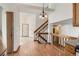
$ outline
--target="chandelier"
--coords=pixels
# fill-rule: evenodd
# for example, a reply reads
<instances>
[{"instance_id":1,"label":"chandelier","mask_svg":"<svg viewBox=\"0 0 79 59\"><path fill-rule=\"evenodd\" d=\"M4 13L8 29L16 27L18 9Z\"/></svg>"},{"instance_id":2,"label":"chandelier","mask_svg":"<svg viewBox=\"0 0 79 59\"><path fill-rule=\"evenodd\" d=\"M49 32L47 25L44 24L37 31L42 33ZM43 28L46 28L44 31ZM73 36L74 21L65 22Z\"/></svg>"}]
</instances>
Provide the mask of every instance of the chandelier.
<instances>
[{"instance_id":1,"label":"chandelier","mask_svg":"<svg viewBox=\"0 0 79 59\"><path fill-rule=\"evenodd\" d=\"M40 13L40 18L43 19L44 19L48 17L46 11L45 13L44 4L43 2L43 9L41 15Z\"/></svg>"}]
</instances>

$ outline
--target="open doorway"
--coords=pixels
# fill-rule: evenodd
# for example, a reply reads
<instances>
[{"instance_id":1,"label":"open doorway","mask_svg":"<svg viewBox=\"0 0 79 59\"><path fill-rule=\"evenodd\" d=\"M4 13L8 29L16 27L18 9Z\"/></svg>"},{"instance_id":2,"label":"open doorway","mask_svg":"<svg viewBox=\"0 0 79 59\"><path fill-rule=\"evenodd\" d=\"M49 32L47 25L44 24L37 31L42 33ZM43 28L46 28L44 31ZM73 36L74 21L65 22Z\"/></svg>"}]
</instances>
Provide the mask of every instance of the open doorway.
<instances>
[{"instance_id":1,"label":"open doorway","mask_svg":"<svg viewBox=\"0 0 79 59\"><path fill-rule=\"evenodd\" d=\"M4 42L2 38L2 7L0 7L0 56L5 54L3 53L5 50L4 46Z\"/></svg>"},{"instance_id":2,"label":"open doorway","mask_svg":"<svg viewBox=\"0 0 79 59\"><path fill-rule=\"evenodd\" d=\"M60 37L59 39L60 31L60 26L58 25L53 25L53 34L56 34L54 35L53 36L53 44L57 46L59 45L59 41Z\"/></svg>"}]
</instances>

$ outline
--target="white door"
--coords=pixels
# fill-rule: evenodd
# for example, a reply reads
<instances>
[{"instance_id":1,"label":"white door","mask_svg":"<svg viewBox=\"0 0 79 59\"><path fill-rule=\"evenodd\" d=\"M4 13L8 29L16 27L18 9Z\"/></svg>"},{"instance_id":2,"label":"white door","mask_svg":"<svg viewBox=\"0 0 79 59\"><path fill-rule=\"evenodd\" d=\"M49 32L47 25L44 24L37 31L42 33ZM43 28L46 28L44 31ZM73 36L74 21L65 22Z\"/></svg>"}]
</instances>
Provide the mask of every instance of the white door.
<instances>
[{"instance_id":1,"label":"white door","mask_svg":"<svg viewBox=\"0 0 79 59\"><path fill-rule=\"evenodd\" d=\"M22 36L25 37L29 37L29 24L22 24Z\"/></svg>"}]
</instances>

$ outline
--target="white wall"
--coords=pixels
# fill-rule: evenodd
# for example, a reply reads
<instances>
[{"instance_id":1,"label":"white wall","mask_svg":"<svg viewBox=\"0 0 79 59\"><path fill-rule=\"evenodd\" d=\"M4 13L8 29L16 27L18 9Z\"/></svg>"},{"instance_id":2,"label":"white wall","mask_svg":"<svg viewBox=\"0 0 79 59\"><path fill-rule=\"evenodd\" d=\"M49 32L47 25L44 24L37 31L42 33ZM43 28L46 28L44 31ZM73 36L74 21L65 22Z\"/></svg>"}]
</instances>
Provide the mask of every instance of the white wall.
<instances>
[{"instance_id":1,"label":"white wall","mask_svg":"<svg viewBox=\"0 0 79 59\"><path fill-rule=\"evenodd\" d=\"M73 27L73 19L68 19L72 21L68 21L68 20L61 25L61 34L63 35L67 35L77 37L79 36L79 27Z\"/></svg>"},{"instance_id":2,"label":"white wall","mask_svg":"<svg viewBox=\"0 0 79 59\"><path fill-rule=\"evenodd\" d=\"M2 32L2 8L0 6L0 32Z\"/></svg>"},{"instance_id":3,"label":"white wall","mask_svg":"<svg viewBox=\"0 0 79 59\"><path fill-rule=\"evenodd\" d=\"M14 32L13 30L14 34L14 51L17 49L20 44L20 31L19 33L20 29L20 25L19 27L20 23L19 20L20 22L19 17L19 10L15 7L13 7L9 5L6 5L1 8L3 8L2 13L2 36L5 48L7 48L7 25L6 14L7 10L9 12L14 12L14 28L13 26L14 30L13 28Z\"/></svg>"},{"instance_id":4,"label":"white wall","mask_svg":"<svg viewBox=\"0 0 79 59\"><path fill-rule=\"evenodd\" d=\"M2 10L2 39L4 47L5 48L7 48L7 36L6 33L7 35L7 31L6 24L7 24L6 21L6 15L4 10Z\"/></svg>"},{"instance_id":5,"label":"white wall","mask_svg":"<svg viewBox=\"0 0 79 59\"><path fill-rule=\"evenodd\" d=\"M55 4L55 8L54 12L52 12L49 16L49 22L52 23L60 21L67 19L72 18L73 14L72 12L73 12L72 8L72 4L70 3L57 3Z\"/></svg>"},{"instance_id":6,"label":"white wall","mask_svg":"<svg viewBox=\"0 0 79 59\"><path fill-rule=\"evenodd\" d=\"M20 16L18 11L17 10L14 14L14 50L15 52L20 44Z\"/></svg>"},{"instance_id":7,"label":"white wall","mask_svg":"<svg viewBox=\"0 0 79 59\"><path fill-rule=\"evenodd\" d=\"M20 33L21 35L19 36L22 36L22 24L28 24L29 26L29 37L35 38L34 37L34 33L36 26L36 15L31 13L21 12L20 13L20 30L21 28Z\"/></svg>"}]
</instances>

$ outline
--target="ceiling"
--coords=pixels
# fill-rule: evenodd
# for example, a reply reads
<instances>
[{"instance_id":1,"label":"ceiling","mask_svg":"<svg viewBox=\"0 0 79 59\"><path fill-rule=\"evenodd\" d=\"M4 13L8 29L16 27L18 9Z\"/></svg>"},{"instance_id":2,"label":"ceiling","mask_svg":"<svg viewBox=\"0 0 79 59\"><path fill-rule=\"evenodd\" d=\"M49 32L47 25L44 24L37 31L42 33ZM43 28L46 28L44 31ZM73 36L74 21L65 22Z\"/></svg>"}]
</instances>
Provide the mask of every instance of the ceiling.
<instances>
[{"instance_id":1,"label":"ceiling","mask_svg":"<svg viewBox=\"0 0 79 59\"><path fill-rule=\"evenodd\" d=\"M44 4L44 7L47 8L47 7L51 9L53 9L55 5L54 3L29 3L24 3L24 5L27 5L39 7L43 7L43 4Z\"/></svg>"},{"instance_id":2,"label":"ceiling","mask_svg":"<svg viewBox=\"0 0 79 59\"><path fill-rule=\"evenodd\" d=\"M28 12L33 13L31 12L35 13L39 13L42 12L43 4L44 3L1 3L0 6L5 6L6 8L6 6L11 8L15 7L19 9L20 11L24 12ZM46 3L44 4L45 8L45 11L50 12L54 11L55 4L50 3ZM48 7L48 8L47 9L47 7Z\"/></svg>"},{"instance_id":3,"label":"ceiling","mask_svg":"<svg viewBox=\"0 0 79 59\"><path fill-rule=\"evenodd\" d=\"M23 3L24 5L28 5L33 6L42 7L44 5L41 3Z\"/></svg>"}]
</instances>

